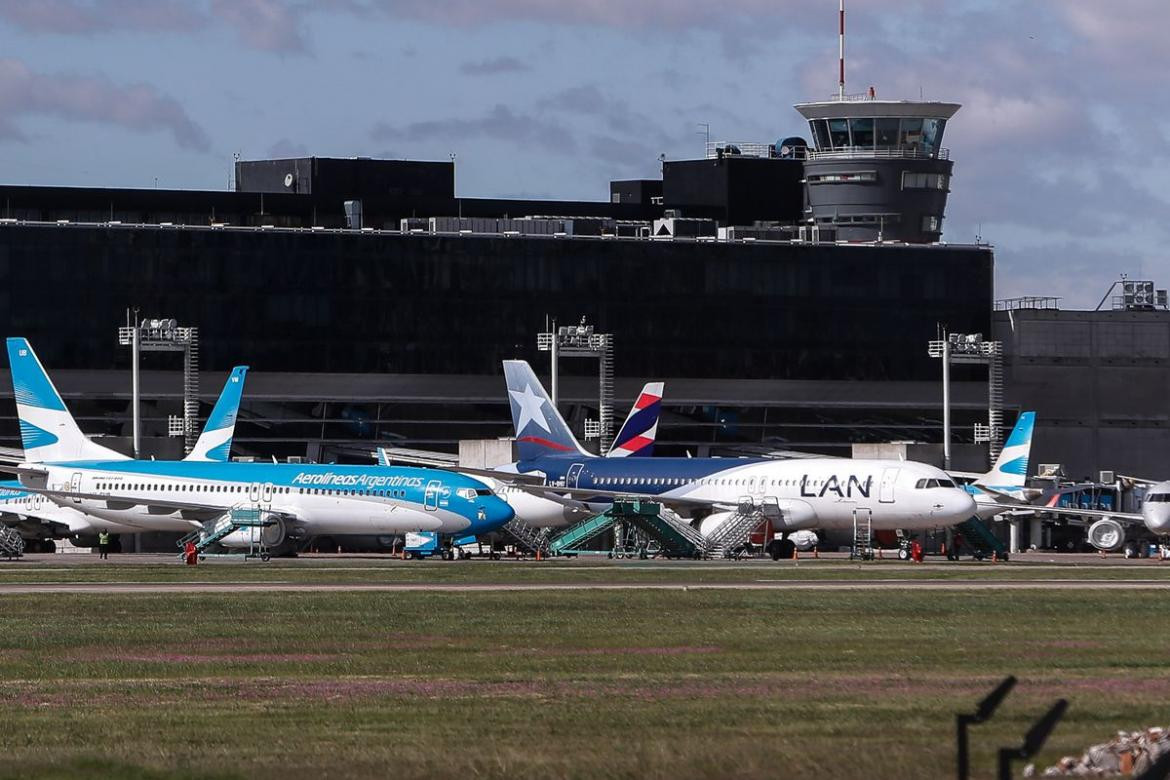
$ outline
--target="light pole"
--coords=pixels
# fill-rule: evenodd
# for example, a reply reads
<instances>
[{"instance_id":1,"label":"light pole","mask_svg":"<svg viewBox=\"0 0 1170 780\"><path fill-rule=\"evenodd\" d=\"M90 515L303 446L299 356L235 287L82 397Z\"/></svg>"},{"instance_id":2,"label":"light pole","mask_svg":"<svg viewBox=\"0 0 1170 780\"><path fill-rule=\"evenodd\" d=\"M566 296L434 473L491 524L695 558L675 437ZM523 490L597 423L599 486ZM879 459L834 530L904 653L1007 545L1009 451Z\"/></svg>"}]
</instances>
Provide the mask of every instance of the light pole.
<instances>
[{"instance_id":1,"label":"light pole","mask_svg":"<svg viewBox=\"0 0 1170 780\"><path fill-rule=\"evenodd\" d=\"M596 333L593 325L587 325L583 317L578 326L556 326L554 321L551 331L537 334L537 350L550 352L552 360L552 398L554 406L559 402L559 360L561 356L593 358L599 360L599 419L595 424L586 423L586 438L598 438L601 451L605 452L612 440L613 392L613 334Z\"/></svg>"},{"instance_id":2,"label":"light pole","mask_svg":"<svg viewBox=\"0 0 1170 780\"><path fill-rule=\"evenodd\" d=\"M127 311L127 325L118 329L119 345L131 347L132 353L132 429L134 457L141 457L140 379L140 356L142 351L165 352L184 352L183 414L181 424L176 417L169 428L170 435L184 435L184 452L190 453L197 438L198 398L198 327L180 327L175 319L139 319L137 308Z\"/></svg>"}]
</instances>

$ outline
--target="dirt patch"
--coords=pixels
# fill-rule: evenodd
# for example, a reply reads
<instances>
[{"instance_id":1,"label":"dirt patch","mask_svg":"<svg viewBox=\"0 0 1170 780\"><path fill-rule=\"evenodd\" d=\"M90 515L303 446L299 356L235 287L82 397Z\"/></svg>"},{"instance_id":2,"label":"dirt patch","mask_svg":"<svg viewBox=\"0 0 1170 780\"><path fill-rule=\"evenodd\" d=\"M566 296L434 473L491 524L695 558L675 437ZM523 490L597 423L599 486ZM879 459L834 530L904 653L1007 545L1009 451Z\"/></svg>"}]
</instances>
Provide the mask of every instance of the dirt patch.
<instances>
[{"instance_id":1,"label":"dirt patch","mask_svg":"<svg viewBox=\"0 0 1170 780\"><path fill-rule=\"evenodd\" d=\"M675 646L671 647L626 647L604 648L586 648L559 650L551 650L551 654L564 655L584 655L589 656L628 655L651 656L675 656L695 654L708 654L722 652L722 648L714 646Z\"/></svg>"}]
</instances>

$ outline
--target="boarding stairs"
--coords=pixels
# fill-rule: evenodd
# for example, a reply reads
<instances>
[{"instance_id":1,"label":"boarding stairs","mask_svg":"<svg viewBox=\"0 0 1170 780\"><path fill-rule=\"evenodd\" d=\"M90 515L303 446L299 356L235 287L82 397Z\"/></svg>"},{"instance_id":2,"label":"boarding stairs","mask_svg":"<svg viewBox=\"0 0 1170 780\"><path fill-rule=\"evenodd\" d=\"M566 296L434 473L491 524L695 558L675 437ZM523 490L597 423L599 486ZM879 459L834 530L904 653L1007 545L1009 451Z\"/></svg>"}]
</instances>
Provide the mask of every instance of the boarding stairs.
<instances>
[{"instance_id":1,"label":"boarding stairs","mask_svg":"<svg viewBox=\"0 0 1170 780\"><path fill-rule=\"evenodd\" d=\"M867 509L855 509L853 513L853 536L850 554L850 560L872 560L876 557L873 545L872 522L872 512Z\"/></svg>"},{"instance_id":2,"label":"boarding stairs","mask_svg":"<svg viewBox=\"0 0 1170 780\"><path fill-rule=\"evenodd\" d=\"M550 552L549 528L536 528L517 517L510 521L501 528L505 535L511 538L517 546L534 555L546 555Z\"/></svg>"},{"instance_id":3,"label":"boarding stairs","mask_svg":"<svg viewBox=\"0 0 1170 780\"><path fill-rule=\"evenodd\" d=\"M717 558L734 557L748 541L753 533L773 514L778 518L780 513L776 506L771 513L764 507L758 507L750 500L741 503L735 514L730 517L705 538L705 551L708 557Z\"/></svg>"},{"instance_id":4,"label":"boarding stairs","mask_svg":"<svg viewBox=\"0 0 1170 780\"><path fill-rule=\"evenodd\" d=\"M6 526L0 525L0 555L9 559L22 557L25 549L25 542L23 538L17 530Z\"/></svg>"},{"instance_id":5,"label":"boarding stairs","mask_svg":"<svg viewBox=\"0 0 1170 780\"><path fill-rule=\"evenodd\" d=\"M616 499L610 509L601 514L578 523L552 537L549 542L549 550L554 554L572 554L579 551L583 545L617 526L622 525L620 550L614 550L625 554L630 550L629 540L637 536L632 531L641 533L659 545L658 551L669 557L700 557L706 554L706 541L698 531L669 512L663 511L662 504L634 499ZM640 543L642 549L648 552L650 546Z\"/></svg>"},{"instance_id":6,"label":"boarding stairs","mask_svg":"<svg viewBox=\"0 0 1170 780\"><path fill-rule=\"evenodd\" d=\"M989 528L977 517L973 517L955 526L955 532L961 534L967 545L973 549L976 558L990 557L994 556L999 560L1008 560L1008 550L1005 544L993 534Z\"/></svg>"},{"instance_id":7,"label":"boarding stairs","mask_svg":"<svg viewBox=\"0 0 1170 780\"><path fill-rule=\"evenodd\" d=\"M179 555L183 559L188 544L194 544L195 552L201 557L259 557L267 559L268 552L263 541L263 528L270 525L272 521L265 519L263 511L257 507L238 506L230 509L220 517L203 523L201 528L194 530L177 541L177 545L181 551ZM206 551L236 530L259 528L260 532L251 534L251 540L246 552L238 552L213 554Z\"/></svg>"},{"instance_id":8,"label":"boarding stairs","mask_svg":"<svg viewBox=\"0 0 1170 780\"><path fill-rule=\"evenodd\" d=\"M616 521L611 512L605 512L572 525L566 529L552 536L548 543L548 549L552 554L557 555L571 553L598 536L612 529Z\"/></svg>"}]
</instances>

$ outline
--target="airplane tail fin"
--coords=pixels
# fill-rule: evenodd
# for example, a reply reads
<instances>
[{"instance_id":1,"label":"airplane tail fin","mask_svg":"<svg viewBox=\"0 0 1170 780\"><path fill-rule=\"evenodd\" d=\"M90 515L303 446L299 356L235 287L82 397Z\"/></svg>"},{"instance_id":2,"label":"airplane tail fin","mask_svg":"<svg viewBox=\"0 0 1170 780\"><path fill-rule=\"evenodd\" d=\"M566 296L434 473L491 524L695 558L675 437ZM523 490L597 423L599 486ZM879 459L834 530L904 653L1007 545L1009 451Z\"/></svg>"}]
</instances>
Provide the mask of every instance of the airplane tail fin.
<instances>
[{"instance_id":1,"label":"airplane tail fin","mask_svg":"<svg viewBox=\"0 0 1170 780\"><path fill-rule=\"evenodd\" d=\"M238 366L233 368L200 436L191 452L183 459L187 461L228 462L229 457L248 366Z\"/></svg>"},{"instance_id":2,"label":"airplane tail fin","mask_svg":"<svg viewBox=\"0 0 1170 780\"><path fill-rule=\"evenodd\" d=\"M545 455L562 454L578 454L589 457L588 453L580 446L527 362L520 360L506 360L503 364L516 439L518 453L521 460L528 460Z\"/></svg>"},{"instance_id":3,"label":"airplane tail fin","mask_svg":"<svg viewBox=\"0 0 1170 780\"><path fill-rule=\"evenodd\" d=\"M1035 418L1035 412L1022 412L1019 417L1000 454L991 470L978 479L974 484L992 487L1022 487L1026 483Z\"/></svg>"},{"instance_id":4,"label":"airplane tail fin","mask_svg":"<svg viewBox=\"0 0 1170 780\"><path fill-rule=\"evenodd\" d=\"M645 385L607 453L607 457L648 457L652 455L655 442L664 387L664 382L653 382Z\"/></svg>"},{"instance_id":5,"label":"airplane tail fin","mask_svg":"<svg viewBox=\"0 0 1170 780\"><path fill-rule=\"evenodd\" d=\"M82 433L29 343L25 338L7 338L7 346L14 392L25 458L28 462L59 462L77 460L127 460L126 456L93 442Z\"/></svg>"}]
</instances>

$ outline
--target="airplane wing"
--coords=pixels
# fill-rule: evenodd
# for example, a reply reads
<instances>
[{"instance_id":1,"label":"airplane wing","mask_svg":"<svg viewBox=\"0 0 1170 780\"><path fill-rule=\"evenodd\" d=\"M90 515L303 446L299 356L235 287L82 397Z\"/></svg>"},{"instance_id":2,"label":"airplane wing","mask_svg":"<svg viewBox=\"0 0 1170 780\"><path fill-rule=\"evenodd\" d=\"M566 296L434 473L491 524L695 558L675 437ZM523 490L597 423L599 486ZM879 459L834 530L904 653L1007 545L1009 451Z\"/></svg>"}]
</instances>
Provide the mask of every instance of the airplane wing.
<instances>
[{"instance_id":1,"label":"airplane wing","mask_svg":"<svg viewBox=\"0 0 1170 780\"><path fill-rule=\"evenodd\" d=\"M384 465L395 463L430 467L437 466L458 466L458 456L449 454L425 450L396 447L379 447L375 454L377 460Z\"/></svg>"},{"instance_id":2,"label":"airplane wing","mask_svg":"<svg viewBox=\"0 0 1170 780\"><path fill-rule=\"evenodd\" d=\"M737 505L712 500L680 497L643 493L611 491L589 488L571 488L558 486L523 484L514 484L516 489L558 501L557 495L567 494L578 501L586 501L591 498L599 498L611 500L620 499L632 499L655 502L671 508L705 508L725 510L737 509Z\"/></svg>"},{"instance_id":3,"label":"airplane wing","mask_svg":"<svg viewBox=\"0 0 1170 780\"><path fill-rule=\"evenodd\" d=\"M1037 512L1054 514L1064 516L1106 518L1144 523L1142 514L1125 512L1067 507L1032 506L1030 508Z\"/></svg>"},{"instance_id":4,"label":"airplane wing","mask_svg":"<svg viewBox=\"0 0 1170 780\"><path fill-rule=\"evenodd\" d=\"M54 498L76 499L81 500L106 501L110 508L127 509L136 506L145 506L149 514L168 514L178 511L206 514L213 516L221 515L228 510L222 506L211 505L194 502L111 494L100 494L74 491L60 488L43 488L22 486L21 490Z\"/></svg>"}]
</instances>

